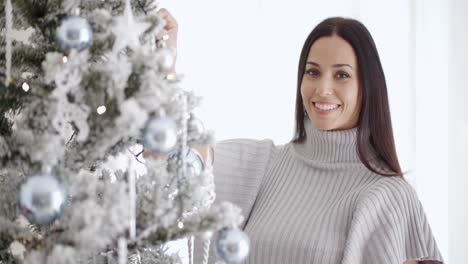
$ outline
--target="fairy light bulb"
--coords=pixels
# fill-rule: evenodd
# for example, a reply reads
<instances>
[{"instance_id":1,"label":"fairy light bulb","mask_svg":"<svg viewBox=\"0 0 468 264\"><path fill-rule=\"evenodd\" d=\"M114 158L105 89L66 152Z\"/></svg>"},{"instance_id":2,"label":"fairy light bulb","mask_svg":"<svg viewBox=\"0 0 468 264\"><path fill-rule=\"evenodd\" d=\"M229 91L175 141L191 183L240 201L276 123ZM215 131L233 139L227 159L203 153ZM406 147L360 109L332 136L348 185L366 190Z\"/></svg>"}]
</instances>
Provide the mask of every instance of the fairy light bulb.
<instances>
[{"instance_id":1,"label":"fairy light bulb","mask_svg":"<svg viewBox=\"0 0 468 264\"><path fill-rule=\"evenodd\" d=\"M68 57L67 56L63 56L62 61L65 65L68 61Z\"/></svg>"},{"instance_id":2,"label":"fairy light bulb","mask_svg":"<svg viewBox=\"0 0 468 264\"><path fill-rule=\"evenodd\" d=\"M22 85L22 89L26 92L28 92L30 88L30 87L25 81Z\"/></svg>"},{"instance_id":3,"label":"fairy light bulb","mask_svg":"<svg viewBox=\"0 0 468 264\"><path fill-rule=\"evenodd\" d=\"M179 221L178 223L178 227L179 229L183 229L184 227L184 226L183 222Z\"/></svg>"},{"instance_id":4,"label":"fairy light bulb","mask_svg":"<svg viewBox=\"0 0 468 264\"><path fill-rule=\"evenodd\" d=\"M107 110L105 106L103 104L101 107L100 105L97 109L97 113L100 115L104 114L106 111Z\"/></svg>"},{"instance_id":5,"label":"fairy light bulb","mask_svg":"<svg viewBox=\"0 0 468 264\"><path fill-rule=\"evenodd\" d=\"M168 74L166 77L166 79L171 81L176 80L176 75L174 74Z\"/></svg>"}]
</instances>

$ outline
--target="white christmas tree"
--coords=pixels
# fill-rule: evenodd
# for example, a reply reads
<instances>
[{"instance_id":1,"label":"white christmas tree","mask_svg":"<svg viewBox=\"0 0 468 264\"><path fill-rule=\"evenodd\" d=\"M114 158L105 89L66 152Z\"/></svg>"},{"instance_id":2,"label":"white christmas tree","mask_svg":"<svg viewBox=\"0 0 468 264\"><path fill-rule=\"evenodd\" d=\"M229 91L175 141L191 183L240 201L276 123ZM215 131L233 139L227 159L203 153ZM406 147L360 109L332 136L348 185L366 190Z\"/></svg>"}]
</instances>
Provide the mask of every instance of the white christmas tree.
<instances>
[{"instance_id":1,"label":"white christmas tree","mask_svg":"<svg viewBox=\"0 0 468 264\"><path fill-rule=\"evenodd\" d=\"M6 0L0 7L3 12L0 20L3 30L0 40L0 63L5 66L1 72L0 105L0 263L179 263L179 258L165 254L165 242L184 237L202 236L207 240L213 233L226 227L235 229L243 220L238 207L226 202L212 204L215 197L210 153L205 163L195 150L194 146L207 146L214 143L212 132L204 129L200 120L194 114L194 110L200 103L200 98L179 86L182 76L174 74L175 51L164 45L156 45L155 38L165 26L165 22L159 14L154 0ZM153 156L145 161L147 172L138 178L136 174L135 164L141 156L141 152L122 170L101 168L108 158L129 150L139 142ZM12 29L33 31L27 42L12 40ZM24 256L15 255L11 247L24 248Z\"/></svg>"}]
</instances>

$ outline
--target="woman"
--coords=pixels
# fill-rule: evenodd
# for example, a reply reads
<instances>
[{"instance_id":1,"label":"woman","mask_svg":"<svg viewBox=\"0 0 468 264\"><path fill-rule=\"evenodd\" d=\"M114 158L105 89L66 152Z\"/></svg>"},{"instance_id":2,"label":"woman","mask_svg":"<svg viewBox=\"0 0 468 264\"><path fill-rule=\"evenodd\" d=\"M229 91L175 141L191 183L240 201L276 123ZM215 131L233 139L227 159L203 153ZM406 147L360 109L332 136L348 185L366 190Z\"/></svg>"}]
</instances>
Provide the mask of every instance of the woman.
<instances>
[{"instance_id":1,"label":"woman","mask_svg":"<svg viewBox=\"0 0 468 264\"><path fill-rule=\"evenodd\" d=\"M214 169L217 199L230 201L241 207L246 218L242 227L251 239L251 252L244 263L439 263L443 261L420 202L413 188L405 181L397 158L393 136L385 78L374 42L367 29L359 21L343 18L329 18L317 25L307 38L303 47L299 62L296 104L296 135L290 143L278 147L270 140L235 139L218 142L214 149ZM166 9L160 10L168 22L166 28L175 48L177 33L177 23ZM216 260L215 254L210 250L210 263ZM196 249L195 255L200 255L200 249ZM199 148L205 157L205 149Z\"/></svg>"}]
</instances>

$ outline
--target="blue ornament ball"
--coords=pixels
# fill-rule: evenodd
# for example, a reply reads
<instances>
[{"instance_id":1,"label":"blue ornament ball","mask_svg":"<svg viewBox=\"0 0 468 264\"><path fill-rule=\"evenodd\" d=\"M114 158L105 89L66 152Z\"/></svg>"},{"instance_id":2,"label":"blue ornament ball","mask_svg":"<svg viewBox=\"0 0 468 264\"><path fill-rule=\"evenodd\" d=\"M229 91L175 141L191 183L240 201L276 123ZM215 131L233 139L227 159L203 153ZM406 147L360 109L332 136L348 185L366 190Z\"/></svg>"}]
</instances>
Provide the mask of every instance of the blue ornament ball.
<instances>
[{"instance_id":1,"label":"blue ornament ball","mask_svg":"<svg viewBox=\"0 0 468 264\"><path fill-rule=\"evenodd\" d=\"M63 187L56 178L50 175L37 175L29 177L21 186L19 192L18 203L20 212L28 219L30 223L41 225L47 225L52 223L62 215L66 204L66 193Z\"/></svg>"},{"instance_id":2,"label":"blue ornament ball","mask_svg":"<svg viewBox=\"0 0 468 264\"><path fill-rule=\"evenodd\" d=\"M205 165L201 155L196 149L190 148L186 148L185 155L186 170L185 171L187 177L192 177L201 175L205 167ZM181 151L173 151L169 156L169 162L170 168L173 172L174 171L176 165L174 161L176 161L180 152Z\"/></svg>"},{"instance_id":3,"label":"blue ornament ball","mask_svg":"<svg viewBox=\"0 0 468 264\"><path fill-rule=\"evenodd\" d=\"M144 147L153 153L160 154L167 154L171 152L177 143L177 126L175 122L172 118L165 116L160 117L153 117L148 120L145 125L143 132L143 143Z\"/></svg>"},{"instance_id":4,"label":"blue ornament ball","mask_svg":"<svg viewBox=\"0 0 468 264\"><path fill-rule=\"evenodd\" d=\"M218 256L222 259L228 264L232 264L239 263L245 259L248 255L250 250L250 240L246 233L238 228L222 228L218 233L216 244L216 248Z\"/></svg>"},{"instance_id":5,"label":"blue ornament ball","mask_svg":"<svg viewBox=\"0 0 468 264\"><path fill-rule=\"evenodd\" d=\"M91 46L93 41L93 34L92 29L90 25L86 19L78 16L72 16L63 20L61 24L58 28L56 32L56 37L61 48L65 50L75 49L81 51Z\"/></svg>"}]
</instances>

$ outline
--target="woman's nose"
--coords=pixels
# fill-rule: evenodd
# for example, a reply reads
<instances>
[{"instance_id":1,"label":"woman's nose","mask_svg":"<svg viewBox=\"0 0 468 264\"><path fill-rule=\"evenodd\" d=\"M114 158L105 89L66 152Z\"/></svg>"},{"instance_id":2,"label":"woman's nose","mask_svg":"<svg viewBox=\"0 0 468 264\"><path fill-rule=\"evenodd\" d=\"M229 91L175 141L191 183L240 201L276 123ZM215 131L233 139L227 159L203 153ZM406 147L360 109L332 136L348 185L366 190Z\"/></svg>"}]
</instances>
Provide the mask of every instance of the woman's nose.
<instances>
[{"instance_id":1,"label":"woman's nose","mask_svg":"<svg viewBox=\"0 0 468 264\"><path fill-rule=\"evenodd\" d=\"M322 81L317 85L316 94L322 97L325 97L333 94L333 90L332 83L328 81Z\"/></svg>"}]
</instances>

